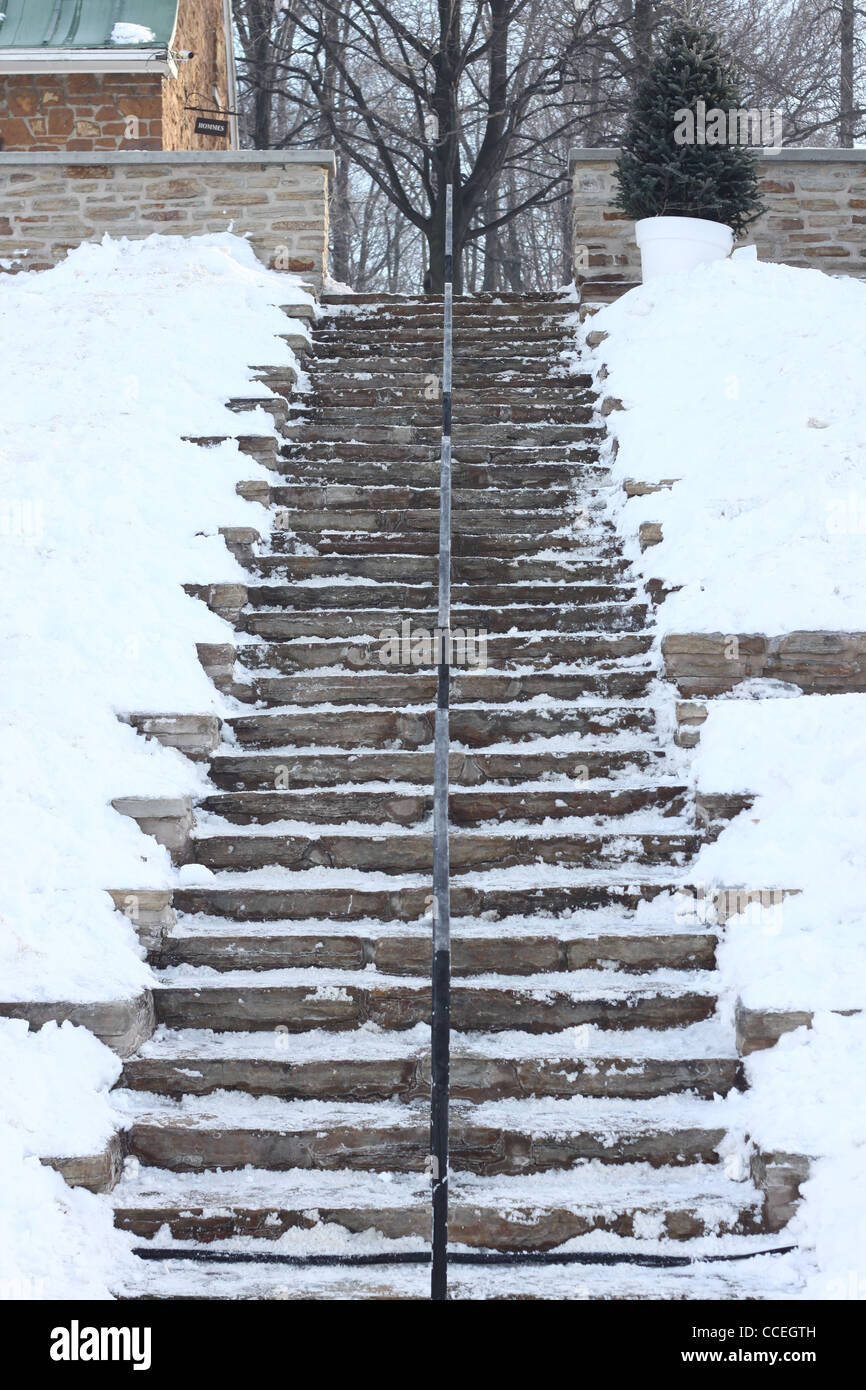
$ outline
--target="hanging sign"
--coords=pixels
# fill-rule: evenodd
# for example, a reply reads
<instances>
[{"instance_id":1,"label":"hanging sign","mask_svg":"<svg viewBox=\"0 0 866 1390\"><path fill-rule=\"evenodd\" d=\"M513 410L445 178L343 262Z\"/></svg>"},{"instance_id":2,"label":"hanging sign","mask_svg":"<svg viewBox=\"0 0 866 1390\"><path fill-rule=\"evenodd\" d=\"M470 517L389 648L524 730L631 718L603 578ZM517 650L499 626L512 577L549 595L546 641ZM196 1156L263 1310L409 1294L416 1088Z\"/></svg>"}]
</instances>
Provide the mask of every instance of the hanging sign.
<instances>
[{"instance_id":1,"label":"hanging sign","mask_svg":"<svg viewBox=\"0 0 866 1390\"><path fill-rule=\"evenodd\" d=\"M228 121L213 117L200 115L196 117L194 129L196 134L200 134L225 137L229 134L229 125Z\"/></svg>"}]
</instances>

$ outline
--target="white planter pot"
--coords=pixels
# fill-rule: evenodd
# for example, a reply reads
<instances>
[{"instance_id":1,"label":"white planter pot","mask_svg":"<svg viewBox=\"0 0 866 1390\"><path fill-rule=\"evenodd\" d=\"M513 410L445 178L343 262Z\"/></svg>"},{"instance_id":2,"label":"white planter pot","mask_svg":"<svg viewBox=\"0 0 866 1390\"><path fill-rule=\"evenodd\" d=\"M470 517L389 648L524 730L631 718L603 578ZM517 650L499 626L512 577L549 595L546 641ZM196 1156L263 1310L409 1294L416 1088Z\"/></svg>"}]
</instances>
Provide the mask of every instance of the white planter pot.
<instances>
[{"instance_id":1,"label":"white planter pot","mask_svg":"<svg viewBox=\"0 0 866 1390\"><path fill-rule=\"evenodd\" d=\"M636 221L635 227L637 244L641 252L642 278L646 282L661 275L686 272L706 263L725 258L730 254L733 243L733 233L730 227L719 222L687 217L657 216Z\"/></svg>"}]
</instances>

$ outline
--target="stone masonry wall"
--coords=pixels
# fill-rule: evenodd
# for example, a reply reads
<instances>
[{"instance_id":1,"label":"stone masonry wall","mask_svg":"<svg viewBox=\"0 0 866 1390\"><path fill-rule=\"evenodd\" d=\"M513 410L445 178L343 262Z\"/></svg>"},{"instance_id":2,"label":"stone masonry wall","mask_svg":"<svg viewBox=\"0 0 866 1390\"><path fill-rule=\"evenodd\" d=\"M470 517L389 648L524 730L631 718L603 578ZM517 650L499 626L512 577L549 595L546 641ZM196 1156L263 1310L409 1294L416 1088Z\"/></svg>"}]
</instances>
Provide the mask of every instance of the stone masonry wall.
<instances>
[{"instance_id":1,"label":"stone masonry wall","mask_svg":"<svg viewBox=\"0 0 866 1390\"><path fill-rule=\"evenodd\" d=\"M69 73L62 76L35 74L0 74L0 137L3 150L48 151L62 149L73 151L156 149L162 148L162 78L157 74L123 74ZM135 117L135 125L127 120Z\"/></svg>"},{"instance_id":2,"label":"stone masonry wall","mask_svg":"<svg viewBox=\"0 0 866 1390\"><path fill-rule=\"evenodd\" d=\"M768 208L738 245L756 244L760 259L866 278L866 149L845 150L808 148L782 149L778 155L759 154L762 199ZM577 278L640 281L640 257L634 239L634 224L613 207L616 149L579 149L571 152L573 245Z\"/></svg>"},{"instance_id":3,"label":"stone masonry wall","mask_svg":"<svg viewBox=\"0 0 866 1390\"><path fill-rule=\"evenodd\" d=\"M275 152L266 151L163 152L106 153L97 163L87 155L0 153L0 270L44 269L63 259L70 248L105 235L139 238L157 232L190 235L232 229L240 235L247 235L257 256L271 268L298 272L318 290L327 267L327 184L335 159L329 151Z\"/></svg>"}]
</instances>

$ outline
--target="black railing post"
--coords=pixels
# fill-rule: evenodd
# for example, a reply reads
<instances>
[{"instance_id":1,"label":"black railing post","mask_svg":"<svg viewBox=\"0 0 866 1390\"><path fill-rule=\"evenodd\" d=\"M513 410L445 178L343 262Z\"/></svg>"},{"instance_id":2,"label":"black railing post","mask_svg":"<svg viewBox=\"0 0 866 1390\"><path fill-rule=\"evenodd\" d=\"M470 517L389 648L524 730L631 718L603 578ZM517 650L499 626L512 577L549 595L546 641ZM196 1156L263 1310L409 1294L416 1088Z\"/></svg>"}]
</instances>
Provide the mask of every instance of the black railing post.
<instances>
[{"instance_id":1,"label":"black railing post","mask_svg":"<svg viewBox=\"0 0 866 1390\"><path fill-rule=\"evenodd\" d=\"M447 1300L448 1247L449 1072L450 1068L450 875L449 852L449 711L451 644L450 617L451 546L451 425L453 266L453 189L450 183L446 189L446 216L444 258L442 429L440 464L440 524L438 566L437 681L434 746L434 828L431 1057L431 1122L432 1234L431 1299L437 1301Z\"/></svg>"}]
</instances>

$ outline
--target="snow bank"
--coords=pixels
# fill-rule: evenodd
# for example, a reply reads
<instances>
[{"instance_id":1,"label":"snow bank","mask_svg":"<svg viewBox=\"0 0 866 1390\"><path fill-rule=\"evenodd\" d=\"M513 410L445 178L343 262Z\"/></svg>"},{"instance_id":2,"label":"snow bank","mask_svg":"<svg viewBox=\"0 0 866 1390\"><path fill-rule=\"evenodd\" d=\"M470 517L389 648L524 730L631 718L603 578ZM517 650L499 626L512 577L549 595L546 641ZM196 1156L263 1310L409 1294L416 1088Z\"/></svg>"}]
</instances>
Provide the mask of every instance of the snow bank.
<instances>
[{"instance_id":1,"label":"snow bank","mask_svg":"<svg viewBox=\"0 0 866 1390\"><path fill-rule=\"evenodd\" d=\"M0 999L122 999L152 979L130 924L113 909L106 887L167 886L175 877L166 852L109 805L115 796L193 793L202 774L181 755L138 737L117 715L131 711L220 713L226 707L197 662L196 643L233 640L229 626L183 592L183 583L242 580L244 573L224 546L218 527L236 524L268 529L267 511L236 496L237 481L269 475L229 441L208 451L183 441L183 436L271 432L271 417L258 409L240 418L224 406L229 397L270 394L250 379L250 364L298 364L279 334L304 330L277 307L284 302L312 302L294 277L264 270L244 240L225 234L188 239L161 237L81 246L52 271L0 277L0 649L0 756L4 851L0 954ZM0 1031L0 1296L15 1298L109 1298L110 1278L129 1243L113 1229L109 1205L86 1191L70 1191L59 1175L39 1164L38 1155L98 1152L113 1127L104 1093L118 1073L117 1059L83 1029L49 1026L30 1036L24 1023L2 1022Z\"/></svg>"},{"instance_id":2,"label":"snow bank","mask_svg":"<svg viewBox=\"0 0 866 1390\"><path fill-rule=\"evenodd\" d=\"M161 237L81 246L53 271L0 278L0 578L4 599L0 628L5 673L0 692L0 760L5 818L3 845L15 874L6 873L0 950L0 998L122 998L148 980L131 930L114 910L104 888L162 886L171 880L167 854L109 805L117 795L175 795L196 789L199 774L188 760L138 736L116 716L130 710L214 712L224 705L197 660L195 642L231 641L231 628L182 590L183 583L240 580L245 574L223 544L218 527L235 524L269 528L266 510L235 495L239 479L268 476L231 441L210 450L183 441L182 436L270 432L272 420L260 410L239 418L224 407L230 396L269 394L250 380L249 364L295 362L279 336L292 326L276 305L309 299L293 278L263 269L244 240L225 234L188 239Z\"/></svg>"},{"instance_id":3,"label":"snow bank","mask_svg":"<svg viewBox=\"0 0 866 1390\"><path fill-rule=\"evenodd\" d=\"M620 444L614 474L651 482L680 479L671 490L622 503L621 526L632 539L631 553L640 572L681 587L660 609L660 632L709 631L783 633L799 629L866 629L866 397L862 388L866 348L866 283L754 260L746 250L686 276L664 277L634 290L594 316L588 326L610 334L595 354L609 369L603 389L626 406L607 421ZM664 540L641 555L634 539L641 521L661 521Z\"/></svg>"},{"instance_id":4,"label":"snow bank","mask_svg":"<svg viewBox=\"0 0 866 1390\"><path fill-rule=\"evenodd\" d=\"M638 572L678 588L659 609L659 632L760 632L771 635L813 629L866 630L866 398L862 389L866 344L866 284L759 262L746 252L685 276L663 278L633 291L591 319L591 328L610 334L594 355L609 371L603 387L627 408L608 417L619 444L615 475L652 482L678 478L672 489L613 505ZM730 1100L731 1125L764 1149L807 1153L817 1158L792 1232L813 1256L807 1296L828 1299L866 1296L866 1207L861 1196L866 1140L866 1015L841 1016L840 1010L863 1010L866 993L866 927L862 905L866 871L866 831L861 772L866 756L866 695L805 696L776 682L748 682L711 704L692 767L699 788L710 793L752 791L756 802L701 852L688 877L707 886L800 889L770 909L753 908L727 924L718 956L727 1006L738 996L750 1007L812 1010L815 1026L784 1036L776 1047L746 1060L750 1090ZM660 520L665 540L640 554L638 526Z\"/></svg>"},{"instance_id":5,"label":"snow bank","mask_svg":"<svg viewBox=\"0 0 866 1390\"><path fill-rule=\"evenodd\" d=\"M128 1257L129 1239L113 1229L110 1205L85 1190L69 1188L58 1173L42 1165L40 1157L95 1154L103 1147L115 1127L106 1092L121 1071L118 1059L86 1030L69 1025L45 1025L38 1034L29 1033L25 1021L1 1020L0 1029L0 1300L110 1299L110 1282Z\"/></svg>"},{"instance_id":6,"label":"snow bank","mask_svg":"<svg viewBox=\"0 0 866 1390\"><path fill-rule=\"evenodd\" d=\"M866 815L863 803L862 771L866 761L866 694L760 700L728 699L711 702L694 763L699 787L707 792L752 791L758 794L753 808L737 817L718 840L701 851L693 871L700 882L802 890L766 911L754 910L730 923L720 957L725 977L750 1007L860 1009L866 1000L866 930L863 913L863 892L866 881Z\"/></svg>"},{"instance_id":7,"label":"snow bank","mask_svg":"<svg viewBox=\"0 0 866 1390\"><path fill-rule=\"evenodd\" d=\"M802 1189L804 1199L790 1229L804 1248L815 1252L817 1273L803 1261L807 1281L803 1297L829 1300L866 1299L866 1205L861 1198L866 1148L866 1107L863 1102L863 1061L866 1056L866 1017L817 1012L811 1029L801 1028L782 1037L773 1049L752 1055L745 1064L751 1090L738 1097L753 1141L763 1148L818 1156Z\"/></svg>"}]
</instances>

